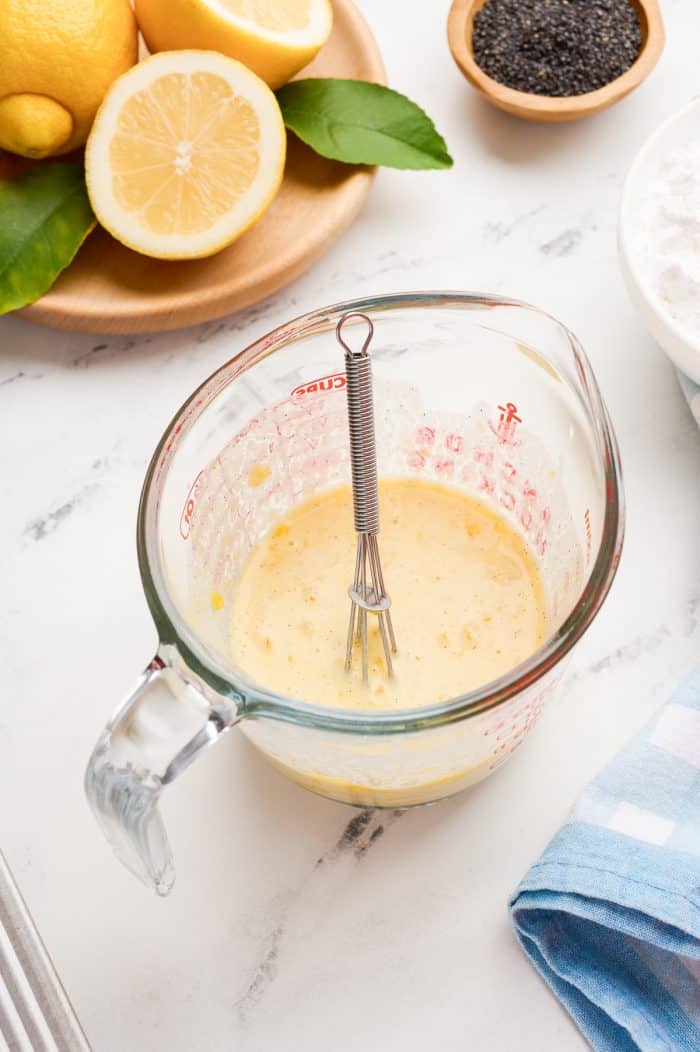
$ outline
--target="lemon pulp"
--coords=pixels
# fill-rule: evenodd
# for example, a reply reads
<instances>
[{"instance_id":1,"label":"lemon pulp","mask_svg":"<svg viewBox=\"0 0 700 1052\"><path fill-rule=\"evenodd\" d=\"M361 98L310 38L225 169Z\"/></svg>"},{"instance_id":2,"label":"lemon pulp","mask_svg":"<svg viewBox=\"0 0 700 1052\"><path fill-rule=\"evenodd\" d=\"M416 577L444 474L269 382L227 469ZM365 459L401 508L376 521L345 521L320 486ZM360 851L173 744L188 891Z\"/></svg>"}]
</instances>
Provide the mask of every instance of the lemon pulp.
<instances>
[{"instance_id":1,"label":"lemon pulp","mask_svg":"<svg viewBox=\"0 0 700 1052\"><path fill-rule=\"evenodd\" d=\"M140 28L151 52L159 52L190 48L216 50L245 64L273 88L280 87L313 59L327 39L332 28L333 12L330 0L134 0Z\"/></svg>"},{"instance_id":2,"label":"lemon pulp","mask_svg":"<svg viewBox=\"0 0 700 1052\"><path fill-rule=\"evenodd\" d=\"M153 56L134 68L113 86L98 114L87 145L86 164L88 191L98 219L117 239L140 252L162 258L190 258L209 255L231 243L258 219L277 193L283 174L286 140L281 114L275 97L263 81L238 62L212 52L182 51Z\"/></svg>"}]
</instances>

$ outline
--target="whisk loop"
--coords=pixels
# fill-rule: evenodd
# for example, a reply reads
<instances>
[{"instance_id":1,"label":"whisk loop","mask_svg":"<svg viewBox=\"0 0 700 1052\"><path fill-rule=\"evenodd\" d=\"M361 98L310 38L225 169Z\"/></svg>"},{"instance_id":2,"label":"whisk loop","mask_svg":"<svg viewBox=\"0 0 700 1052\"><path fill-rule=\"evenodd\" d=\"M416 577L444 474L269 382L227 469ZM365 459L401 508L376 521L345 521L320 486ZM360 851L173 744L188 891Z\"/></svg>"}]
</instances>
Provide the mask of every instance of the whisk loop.
<instances>
[{"instance_id":1,"label":"whisk loop","mask_svg":"<svg viewBox=\"0 0 700 1052\"><path fill-rule=\"evenodd\" d=\"M378 542L379 526L379 508L371 360L368 353L374 330L370 318L359 312L350 312L341 317L336 328L336 336L345 353L346 382L353 498L354 527L357 533L357 550L353 583L348 590L351 606L347 639L345 669L350 670L355 639L361 644L362 678L365 684L368 680L368 612L377 616L388 676L393 674L391 652L397 649L390 611L391 601L386 591L381 565ZM354 352L342 336L343 326L352 319L363 320L367 326L367 335L360 349Z\"/></svg>"}]
</instances>

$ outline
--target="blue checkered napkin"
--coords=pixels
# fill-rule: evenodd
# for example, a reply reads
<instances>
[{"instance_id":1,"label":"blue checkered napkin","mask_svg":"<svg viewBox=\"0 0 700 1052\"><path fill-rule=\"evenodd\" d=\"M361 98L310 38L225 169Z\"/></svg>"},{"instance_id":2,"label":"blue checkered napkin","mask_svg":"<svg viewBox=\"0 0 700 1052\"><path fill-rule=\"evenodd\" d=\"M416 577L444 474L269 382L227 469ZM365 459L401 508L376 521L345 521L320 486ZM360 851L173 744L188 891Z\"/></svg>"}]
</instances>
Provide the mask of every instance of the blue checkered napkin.
<instances>
[{"instance_id":1,"label":"blue checkered napkin","mask_svg":"<svg viewBox=\"0 0 700 1052\"><path fill-rule=\"evenodd\" d=\"M522 946L595 1049L607 1052L700 1052L700 667L641 732L584 791L571 817L526 876L510 903L516 934Z\"/></svg>"}]
</instances>

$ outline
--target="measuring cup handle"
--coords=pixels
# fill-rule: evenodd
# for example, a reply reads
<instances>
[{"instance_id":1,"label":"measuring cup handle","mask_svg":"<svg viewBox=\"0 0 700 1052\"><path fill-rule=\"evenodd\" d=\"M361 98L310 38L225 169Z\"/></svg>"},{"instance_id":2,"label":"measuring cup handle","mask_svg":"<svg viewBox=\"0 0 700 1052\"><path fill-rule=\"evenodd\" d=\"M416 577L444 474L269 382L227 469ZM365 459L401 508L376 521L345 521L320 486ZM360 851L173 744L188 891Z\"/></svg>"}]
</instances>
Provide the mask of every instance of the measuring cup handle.
<instances>
[{"instance_id":1,"label":"measuring cup handle","mask_svg":"<svg viewBox=\"0 0 700 1052\"><path fill-rule=\"evenodd\" d=\"M175 875L172 855L158 806L161 791L194 761L200 752L240 719L236 703L219 700L214 705L199 687L188 681L180 671L157 656L147 668L102 733L94 749L85 774L85 790L97 820L119 859L137 876L161 895L167 895L173 886Z\"/></svg>"}]
</instances>

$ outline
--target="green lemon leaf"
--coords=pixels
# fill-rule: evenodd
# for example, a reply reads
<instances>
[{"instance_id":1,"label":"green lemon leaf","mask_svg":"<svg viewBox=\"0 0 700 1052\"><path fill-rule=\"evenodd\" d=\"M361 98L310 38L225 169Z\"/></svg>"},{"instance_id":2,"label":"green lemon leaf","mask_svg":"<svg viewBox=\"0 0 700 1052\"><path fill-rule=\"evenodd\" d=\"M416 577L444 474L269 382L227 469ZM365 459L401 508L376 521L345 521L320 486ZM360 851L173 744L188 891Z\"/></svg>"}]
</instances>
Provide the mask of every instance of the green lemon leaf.
<instances>
[{"instance_id":1,"label":"green lemon leaf","mask_svg":"<svg viewBox=\"0 0 700 1052\"><path fill-rule=\"evenodd\" d=\"M50 163L35 166L18 177L0 182L0 315L33 302L49 289L61 271L71 262L80 246L96 223L87 194L82 163Z\"/></svg>"},{"instance_id":2,"label":"green lemon leaf","mask_svg":"<svg viewBox=\"0 0 700 1052\"><path fill-rule=\"evenodd\" d=\"M431 120L419 106L406 97L382 85L363 81L331 78L311 78L290 83L278 90L277 96L286 126L318 153L326 157L348 163L388 166L403 169L430 169L451 167L453 163L444 141Z\"/></svg>"}]
</instances>

